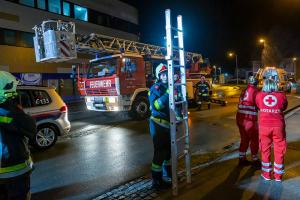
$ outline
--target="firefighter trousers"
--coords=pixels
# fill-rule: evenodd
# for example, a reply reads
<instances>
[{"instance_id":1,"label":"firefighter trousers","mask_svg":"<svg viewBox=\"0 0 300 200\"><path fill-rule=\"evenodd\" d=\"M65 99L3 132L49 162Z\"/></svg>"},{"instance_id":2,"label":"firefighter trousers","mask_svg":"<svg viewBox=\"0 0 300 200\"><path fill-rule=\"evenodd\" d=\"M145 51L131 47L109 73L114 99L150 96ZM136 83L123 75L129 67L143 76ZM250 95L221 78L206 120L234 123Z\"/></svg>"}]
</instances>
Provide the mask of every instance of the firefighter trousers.
<instances>
[{"instance_id":1,"label":"firefighter trousers","mask_svg":"<svg viewBox=\"0 0 300 200\"><path fill-rule=\"evenodd\" d=\"M152 163L152 165L154 165L161 168L164 162L169 164L171 157L171 153L170 134L170 129L163 127L156 123L152 120L150 118L150 129L152 133L151 134L153 141L154 149L154 153Z\"/></svg>"},{"instance_id":2,"label":"firefighter trousers","mask_svg":"<svg viewBox=\"0 0 300 200\"><path fill-rule=\"evenodd\" d=\"M272 169L271 156L271 147L273 143L274 151L274 178L280 180L284 172L284 155L286 151L286 147L287 145L286 140L286 136L285 127L270 127L260 125L259 128L259 139L261 152L262 170L262 171L268 178L271 174Z\"/></svg>"},{"instance_id":3,"label":"firefighter trousers","mask_svg":"<svg viewBox=\"0 0 300 200\"><path fill-rule=\"evenodd\" d=\"M250 143L250 147L252 158L253 159L257 155L259 147L259 143L258 128L257 121L246 120L242 120L236 124L238 124L241 139L240 144L239 150L240 152L240 159L246 159L246 153Z\"/></svg>"}]
</instances>

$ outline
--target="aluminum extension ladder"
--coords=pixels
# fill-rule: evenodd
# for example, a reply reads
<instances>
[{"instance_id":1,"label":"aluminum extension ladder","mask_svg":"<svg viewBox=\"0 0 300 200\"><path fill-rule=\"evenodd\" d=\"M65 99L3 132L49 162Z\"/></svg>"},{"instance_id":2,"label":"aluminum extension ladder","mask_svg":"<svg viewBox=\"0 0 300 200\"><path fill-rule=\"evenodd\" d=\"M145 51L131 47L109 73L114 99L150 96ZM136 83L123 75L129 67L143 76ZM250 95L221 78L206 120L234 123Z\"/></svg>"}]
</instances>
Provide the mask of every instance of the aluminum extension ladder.
<instances>
[{"instance_id":1,"label":"aluminum extension ladder","mask_svg":"<svg viewBox=\"0 0 300 200\"><path fill-rule=\"evenodd\" d=\"M166 57L168 68L168 81L170 94L169 97L170 119L171 150L172 176L172 183L173 195L178 195L178 159L185 157L185 168L187 183L191 183L191 161L190 148L189 137L188 114L188 105L186 93L186 83L185 60L185 55L183 41L182 15L177 16L177 28L171 26L171 13L170 9L165 10L166 26L166 35L167 53ZM176 89L181 88L181 93L182 97L179 101L175 101L174 92ZM180 83L174 83L174 72L176 69L180 75ZM178 105L181 112L181 117L176 116L176 112L175 110ZM174 38L179 39L173 43L173 37L172 32L175 32L176 36ZM175 56L174 54L179 54L179 56ZM176 43L177 46L173 45Z\"/></svg>"}]
</instances>

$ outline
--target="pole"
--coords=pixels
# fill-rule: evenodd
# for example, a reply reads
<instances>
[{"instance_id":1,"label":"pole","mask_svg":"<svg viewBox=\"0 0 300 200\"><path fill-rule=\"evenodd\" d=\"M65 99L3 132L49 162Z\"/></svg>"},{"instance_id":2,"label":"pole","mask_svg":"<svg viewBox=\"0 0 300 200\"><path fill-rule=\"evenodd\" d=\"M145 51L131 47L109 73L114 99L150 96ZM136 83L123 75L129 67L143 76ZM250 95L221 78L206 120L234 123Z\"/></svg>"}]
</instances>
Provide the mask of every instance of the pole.
<instances>
[{"instance_id":1,"label":"pole","mask_svg":"<svg viewBox=\"0 0 300 200\"><path fill-rule=\"evenodd\" d=\"M237 86L238 84L238 67L237 54L235 54L236 66L236 70L237 74L236 78L237 76Z\"/></svg>"}]
</instances>

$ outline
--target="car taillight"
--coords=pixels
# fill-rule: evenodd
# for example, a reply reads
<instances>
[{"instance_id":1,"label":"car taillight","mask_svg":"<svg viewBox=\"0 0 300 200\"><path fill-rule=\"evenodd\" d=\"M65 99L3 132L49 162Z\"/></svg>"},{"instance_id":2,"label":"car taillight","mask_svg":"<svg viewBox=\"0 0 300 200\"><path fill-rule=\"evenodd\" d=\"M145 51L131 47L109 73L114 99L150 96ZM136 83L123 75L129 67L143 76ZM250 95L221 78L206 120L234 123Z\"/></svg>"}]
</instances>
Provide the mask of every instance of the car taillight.
<instances>
[{"instance_id":1,"label":"car taillight","mask_svg":"<svg viewBox=\"0 0 300 200\"><path fill-rule=\"evenodd\" d=\"M61 107L60 110L61 112L66 113L68 110L67 106L65 105Z\"/></svg>"}]
</instances>

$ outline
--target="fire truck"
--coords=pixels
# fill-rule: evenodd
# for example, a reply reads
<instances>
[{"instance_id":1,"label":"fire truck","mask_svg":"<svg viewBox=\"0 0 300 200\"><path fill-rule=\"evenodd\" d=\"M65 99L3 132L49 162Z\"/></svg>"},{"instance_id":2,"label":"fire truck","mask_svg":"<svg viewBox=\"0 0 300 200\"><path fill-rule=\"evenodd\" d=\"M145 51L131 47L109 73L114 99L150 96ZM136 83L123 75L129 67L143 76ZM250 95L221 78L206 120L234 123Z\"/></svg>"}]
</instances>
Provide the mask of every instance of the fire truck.
<instances>
[{"instance_id":1,"label":"fire truck","mask_svg":"<svg viewBox=\"0 0 300 200\"><path fill-rule=\"evenodd\" d=\"M77 67L77 79L78 89L81 95L85 96L85 100L87 109L97 111L128 111L133 118L138 119L146 119L149 115L149 110L148 94L149 88L155 81L155 67L160 63L166 63L165 59L166 49L162 47L98 34L82 35L75 33L75 24L72 22L66 22L58 20L49 20L41 23L33 28L35 30L34 43L36 58L36 62L70 62L78 60L78 54L86 54L93 55L95 58L90 60L87 68L82 72L82 68ZM203 62L201 54L185 52L185 60L188 66L192 68L197 64ZM189 70L187 69L187 90L194 96L193 84L200 80L200 71L195 73L191 73L193 78L189 80L188 76ZM179 52L174 52L175 60Z\"/></svg>"}]
</instances>

